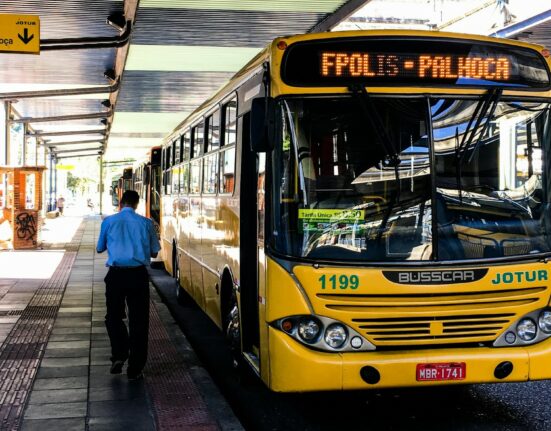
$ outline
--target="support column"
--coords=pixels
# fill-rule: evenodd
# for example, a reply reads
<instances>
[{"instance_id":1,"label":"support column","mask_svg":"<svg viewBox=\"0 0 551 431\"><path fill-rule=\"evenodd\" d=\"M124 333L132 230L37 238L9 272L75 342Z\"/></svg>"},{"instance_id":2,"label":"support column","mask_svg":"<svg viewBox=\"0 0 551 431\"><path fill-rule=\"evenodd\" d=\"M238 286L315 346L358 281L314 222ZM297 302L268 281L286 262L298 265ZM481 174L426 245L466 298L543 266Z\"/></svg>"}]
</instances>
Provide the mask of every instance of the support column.
<instances>
[{"instance_id":1,"label":"support column","mask_svg":"<svg viewBox=\"0 0 551 431\"><path fill-rule=\"evenodd\" d=\"M49 151L49 178L48 199L48 211L54 211L55 209L53 193L53 155L51 151Z\"/></svg>"},{"instance_id":2,"label":"support column","mask_svg":"<svg viewBox=\"0 0 551 431\"><path fill-rule=\"evenodd\" d=\"M55 209L57 206L57 199L58 195L57 188L57 159L55 155L52 155L53 163L54 183L53 204Z\"/></svg>"},{"instance_id":3,"label":"support column","mask_svg":"<svg viewBox=\"0 0 551 431\"><path fill-rule=\"evenodd\" d=\"M29 127L28 123L24 123L23 127L24 127L23 143L21 144L23 145L22 152L22 166L26 166L27 156L27 135L29 131Z\"/></svg>"},{"instance_id":4,"label":"support column","mask_svg":"<svg viewBox=\"0 0 551 431\"><path fill-rule=\"evenodd\" d=\"M11 101L6 101L5 104L5 165L10 165L11 159L10 143L11 133L11 127L10 123L11 113Z\"/></svg>"},{"instance_id":5,"label":"support column","mask_svg":"<svg viewBox=\"0 0 551 431\"><path fill-rule=\"evenodd\" d=\"M99 181L99 214L101 215L103 214L102 209L103 211L103 154L100 154L99 161L100 165L99 167L100 171L99 176L100 176Z\"/></svg>"}]
</instances>

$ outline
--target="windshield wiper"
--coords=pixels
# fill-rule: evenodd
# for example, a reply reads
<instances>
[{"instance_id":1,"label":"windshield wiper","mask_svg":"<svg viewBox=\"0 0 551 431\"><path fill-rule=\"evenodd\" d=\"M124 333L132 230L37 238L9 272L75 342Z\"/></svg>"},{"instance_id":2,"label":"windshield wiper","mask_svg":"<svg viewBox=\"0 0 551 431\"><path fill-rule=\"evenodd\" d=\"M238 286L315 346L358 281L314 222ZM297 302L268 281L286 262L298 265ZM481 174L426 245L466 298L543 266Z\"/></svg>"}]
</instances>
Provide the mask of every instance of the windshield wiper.
<instances>
[{"instance_id":1,"label":"windshield wiper","mask_svg":"<svg viewBox=\"0 0 551 431\"><path fill-rule=\"evenodd\" d=\"M354 85L349 87L353 95L356 96L365 115L371 124L384 149L386 158L383 162L383 167L392 167L396 168L397 180L399 177L397 168L400 163L399 155L393 143L388 134L383 122L380 117L378 112L375 108L372 100L365 88L360 85Z\"/></svg>"},{"instance_id":2,"label":"windshield wiper","mask_svg":"<svg viewBox=\"0 0 551 431\"><path fill-rule=\"evenodd\" d=\"M468 150L482 122L484 122L477 141L474 146L468 161L470 164L479 146L491 120L494 114L503 91L501 88L491 88L485 96L479 100L474 112L468 123L467 127L464 132L461 143L456 150L456 184L459 194L459 200L462 201L461 168ZM474 127L472 125L474 120Z\"/></svg>"},{"instance_id":3,"label":"windshield wiper","mask_svg":"<svg viewBox=\"0 0 551 431\"><path fill-rule=\"evenodd\" d=\"M483 137L485 133L488 128L490 121L493 117L499 101L502 95L502 89L498 89L496 92L492 102L487 116L486 116L486 120L480 133L477 141L474 146L468 161L469 165L470 164L476 152L479 147ZM465 154L468 147L466 147L464 153ZM486 115L486 113L481 114Z\"/></svg>"},{"instance_id":4,"label":"windshield wiper","mask_svg":"<svg viewBox=\"0 0 551 431\"><path fill-rule=\"evenodd\" d=\"M372 100L364 86L360 85L353 85L348 88L357 99L365 116L371 124L385 152L385 158L382 162L381 168L394 168L395 178L395 183L396 187L392 201L389 205L387 210L381 222L381 226L377 238L377 242L381 239L383 232L395 205L399 202L401 191L401 184L399 172L399 165L401 161L398 153L391 139L388 134L383 122L377 110L374 105Z\"/></svg>"}]
</instances>

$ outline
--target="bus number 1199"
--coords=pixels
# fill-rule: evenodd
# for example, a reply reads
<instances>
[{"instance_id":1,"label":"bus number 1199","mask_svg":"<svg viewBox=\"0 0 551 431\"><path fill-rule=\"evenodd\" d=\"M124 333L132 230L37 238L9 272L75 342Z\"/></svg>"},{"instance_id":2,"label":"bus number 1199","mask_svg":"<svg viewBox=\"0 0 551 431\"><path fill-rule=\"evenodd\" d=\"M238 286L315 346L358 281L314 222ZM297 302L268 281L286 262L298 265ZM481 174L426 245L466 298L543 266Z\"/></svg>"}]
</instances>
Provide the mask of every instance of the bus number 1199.
<instances>
[{"instance_id":1,"label":"bus number 1199","mask_svg":"<svg viewBox=\"0 0 551 431\"><path fill-rule=\"evenodd\" d=\"M348 289L356 290L359 286L359 276L355 275L348 276L343 274L339 276L335 275L330 276L322 275L318 280L320 283L322 290L329 289L336 290L338 285L338 287L343 290Z\"/></svg>"}]
</instances>

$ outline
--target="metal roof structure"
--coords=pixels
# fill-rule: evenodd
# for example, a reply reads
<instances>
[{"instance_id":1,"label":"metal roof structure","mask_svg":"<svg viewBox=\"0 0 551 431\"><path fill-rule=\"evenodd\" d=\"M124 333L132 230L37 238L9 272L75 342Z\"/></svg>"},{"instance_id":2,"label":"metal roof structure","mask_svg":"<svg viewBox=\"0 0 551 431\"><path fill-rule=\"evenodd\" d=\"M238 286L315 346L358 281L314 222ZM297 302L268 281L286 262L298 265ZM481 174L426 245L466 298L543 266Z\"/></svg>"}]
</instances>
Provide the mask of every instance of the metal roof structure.
<instances>
[{"instance_id":1,"label":"metal roof structure","mask_svg":"<svg viewBox=\"0 0 551 431\"><path fill-rule=\"evenodd\" d=\"M93 0L7 0L0 3L0 14L39 15L41 22L41 55L27 55L0 53L0 99L10 101L17 118L13 121L28 123L28 135L36 135L60 157L93 154L106 150L106 157L112 160L139 157L149 148L158 143L186 116L272 39L281 35L306 32L313 29L326 30L362 6L366 0L280 0L276 1L258 0ZM106 24L108 16L114 25Z\"/></svg>"},{"instance_id":2,"label":"metal roof structure","mask_svg":"<svg viewBox=\"0 0 551 431\"><path fill-rule=\"evenodd\" d=\"M532 0L532 5L540 5L530 14L519 0L316 0L93 0L6 0L0 3L0 14L26 14L41 16L41 55L0 54L0 101L10 100L18 121L28 124L28 134L37 136L60 157L94 154L105 150L108 161L142 157L148 148L156 144L273 38L281 35L329 30L363 6L363 16L345 22L355 28L374 25L397 28L432 28L450 31L479 31L551 46L551 10L544 0ZM511 22L494 29L490 25L504 7L511 8ZM489 24L487 29L473 23L475 19ZM109 16L112 26L105 23Z\"/></svg>"}]
</instances>

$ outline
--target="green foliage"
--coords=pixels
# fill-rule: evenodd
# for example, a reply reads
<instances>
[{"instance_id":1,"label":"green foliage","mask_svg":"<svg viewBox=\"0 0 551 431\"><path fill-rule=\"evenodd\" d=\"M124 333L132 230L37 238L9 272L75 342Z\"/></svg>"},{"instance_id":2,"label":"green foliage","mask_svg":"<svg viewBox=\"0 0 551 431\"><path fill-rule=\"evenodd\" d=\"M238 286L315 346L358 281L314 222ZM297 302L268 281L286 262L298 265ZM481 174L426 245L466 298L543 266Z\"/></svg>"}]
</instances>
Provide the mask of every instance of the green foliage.
<instances>
[{"instance_id":1,"label":"green foliage","mask_svg":"<svg viewBox=\"0 0 551 431\"><path fill-rule=\"evenodd\" d=\"M95 181L89 178L85 178L76 176L69 172L67 174L67 189L71 191L74 195L78 192L82 195L89 184L95 182Z\"/></svg>"}]
</instances>

